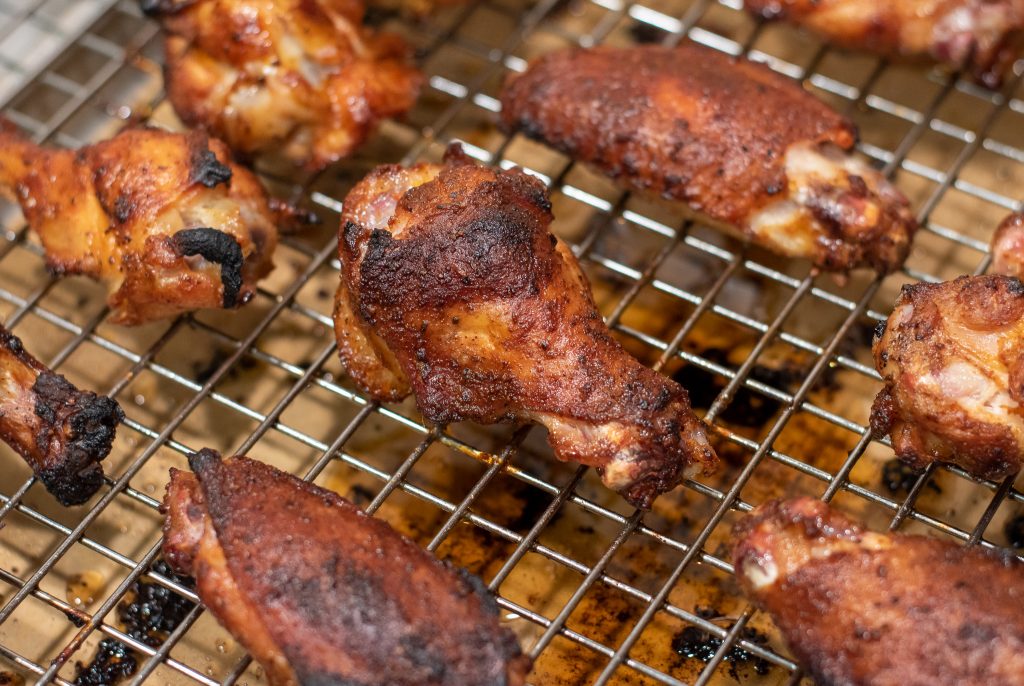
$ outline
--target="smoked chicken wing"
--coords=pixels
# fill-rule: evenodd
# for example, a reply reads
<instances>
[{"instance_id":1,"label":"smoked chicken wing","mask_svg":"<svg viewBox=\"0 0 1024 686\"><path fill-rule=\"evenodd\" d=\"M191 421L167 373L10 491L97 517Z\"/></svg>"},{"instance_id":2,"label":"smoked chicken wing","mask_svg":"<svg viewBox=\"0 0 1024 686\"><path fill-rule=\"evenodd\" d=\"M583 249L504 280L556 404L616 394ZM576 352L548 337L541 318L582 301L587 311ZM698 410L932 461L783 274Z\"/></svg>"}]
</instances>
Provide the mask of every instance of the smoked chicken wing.
<instances>
[{"instance_id":1,"label":"smoked chicken wing","mask_svg":"<svg viewBox=\"0 0 1024 686\"><path fill-rule=\"evenodd\" d=\"M872 408L871 425L876 435L890 435L896 455L911 466L922 469L934 461L955 463L980 478L999 479L1019 471L1024 461L1024 330L1024 284L1015 278L1000 276L965 276L950 282L905 286L886 324L878 330L873 347L876 366L885 383Z\"/></svg>"},{"instance_id":2,"label":"smoked chicken wing","mask_svg":"<svg viewBox=\"0 0 1024 686\"><path fill-rule=\"evenodd\" d=\"M270 271L278 233L277 218L259 181L251 172L232 163L225 145L200 133L181 134L146 128L127 129L108 140L75 151L41 147L0 126L0 190L8 190L18 199L29 226L37 233L45 249L47 265L58 274L84 274L106 283L109 289L108 303L117 324L134 325L202 308L233 308L251 300L257 280Z\"/></svg>"},{"instance_id":3,"label":"smoked chicken wing","mask_svg":"<svg viewBox=\"0 0 1024 686\"><path fill-rule=\"evenodd\" d=\"M1001 223L993 237L991 245L992 262L991 269L992 273L1015 277L1019 279L1024 277L1024 214L1015 214L1008 217Z\"/></svg>"},{"instance_id":4,"label":"smoked chicken wing","mask_svg":"<svg viewBox=\"0 0 1024 686\"><path fill-rule=\"evenodd\" d=\"M89 499L103 483L103 470L100 462L109 454L117 426L125 416L115 400L78 389L59 374L54 373L25 350L19 338L0 325L0 437L22 456L49 492L63 505L78 505Z\"/></svg>"},{"instance_id":5,"label":"smoked chicken wing","mask_svg":"<svg viewBox=\"0 0 1024 686\"><path fill-rule=\"evenodd\" d=\"M767 19L784 19L815 32L829 42L845 47L864 50L891 57L934 60L956 69L964 69L979 83L994 88L999 86L1005 73L1019 54L1024 23L1024 0L745 0L746 9Z\"/></svg>"},{"instance_id":6,"label":"smoked chicken wing","mask_svg":"<svg viewBox=\"0 0 1024 686\"><path fill-rule=\"evenodd\" d=\"M530 665L511 632L499 626L497 605L478 579L438 561L380 520L372 518L338 495L243 456L222 460L217 453L205 449L189 459L194 474L173 469L165 500L164 557L177 572L195 577L197 593L212 613L262 663L271 686L522 686Z\"/></svg>"},{"instance_id":7,"label":"smoked chicken wing","mask_svg":"<svg viewBox=\"0 0 1024 686\"><path fill-rule=\"evenodd\" d=\"M424 416L432 423L534 421L546 426L557 457L596 467L605 484L642 509L687 476L713 470L718 461L682 387L637 362L612 337L595 307L588 283L570 249L550 232L551 208L544 185L520 170L500 171L475 164L453 146L442 165L422 164L409 168L380 166L350 192L345 201L339 245L343 273L336 303L335 321L341 358L353 378L377 399L397 399L413 391Z\"/></svg>"},{"instance_id":8,"label":"smoked chicken wing","mask_svg":"<svg viewBox=\"0 0 1024 686\"><path fill-rule=\"evenodd\" d=\"M414 104L422 77L407 61L407 48L399 36L374 33L362 26L364 4L359 0L141 0L144 11L160 18L167 35L165 43L165 80L169 99L180 117L191 126L202 127L225 141L237 153L250 155L273 152L315 171L351 153L371 134L381 119L402 114Z\"/></svg>"},{"instance_id":9,"label":"smoked chicken wing","mask_svg":"<svg viewBox=\"0 0 1024 686\"><path fill-rule=\"evenodd\" d=\"M820 268L842 272L865 265L886 273L899 267L905 259L916 224L905 199L881 174L850 153L856 138L855 126L792 81L765 67L687 42L675 48L657 47L571 49L545 55L507 83L502 94L502 123L509 131L520 131L604 172L627 187L684 202L714 220L739 230L755 243L786 256L807 258Z\"/></svg>"},{"instance_id":10,"label":"smoked chicken wing","mask_svg":"<svg viewBox=\"0 0 1024 686\"><path fill-rule=\"evenodd\" d=\"M1024 566L1010 556L926 537L868 532L819 501L805 498L765 503L734 527L736 576L751 599L770 614L798 661L820 686L949 686L993 684L1020 686L1024 680Z\"/></svg>"}]
</instances>

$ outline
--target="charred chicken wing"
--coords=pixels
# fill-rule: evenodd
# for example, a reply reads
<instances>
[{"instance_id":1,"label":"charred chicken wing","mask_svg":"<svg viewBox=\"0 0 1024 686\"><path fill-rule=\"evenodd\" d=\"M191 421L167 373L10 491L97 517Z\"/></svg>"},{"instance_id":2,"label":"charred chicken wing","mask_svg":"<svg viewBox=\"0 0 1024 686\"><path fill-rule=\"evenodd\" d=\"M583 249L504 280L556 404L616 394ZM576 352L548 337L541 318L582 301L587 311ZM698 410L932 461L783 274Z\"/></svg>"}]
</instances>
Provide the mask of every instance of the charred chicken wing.
<instances>
[{"instance_id":1,"label":"charred chicken wing","mask_svg":"<svg viewBox=\"0 0 1024 686\"><path fill-rule=\"evenodd\" d=\"M124 130L111 139L74 151L40 147L10 131L0 129L0 188L13 191L29 224L42 241L49 267L58 274L82 274L101 280L109 286L108 302L116 324L134 325L202 308L233 308L248 301L254 293L256 281L270 271L278 230L265 192L253 173L231 163L226 146L199 133L180 134L143 127Z\"/></svg>"},{"instance_id":2,"label":"charred chicken wing","mask_svg":"<svg viewBox=\"0 0 1024 686\"><path fill-rule=\"evenodd\" d=\"M77 389L61 375L54 373L25 350L19 338L0 325L0 437L22 456L49 492L63 505L78 505L89 499L103 483L103 470L100 462L109 454L117 426L124 416L115 400Z\"/></svg>"},{"instance_id":3,"label":"charred chicken wing","mask_svg":"<svg viewBox=\"0 0 1024 686\"><path fill-rule=\"evenodd\" d=\"M596 168L630 188L685 202L714 220L736 228L754 242L783 255L810 259L819 267L840 272L867 265L886 273L902 265L916 226L905 199L882 175L849 153L856 140L855 126L790 80L762 66L687 42L677 48L657 47L571 49L545 55L507 83L502 95L502 122L508 130L518 130Z\"/></svg>"},{"instance_id":4,"label":"charred chicken wing","mask_svg":"<svg viewBox=\"0 0 1024 686\"><path fill-rule=\"evenodd\" d=\"M957 686L967 684L1024 685L1024 566L1013 558L975 548L968 549L929 537L870 533L817 500L804 498L764 504L736 526L734 561L737 577L749 596L772 617L795 656L817 684L852 686Z\"/></svg>"},{"instance_id":5,"label":"charred chicken wing","mask_svg":"<svg viewBox=\"0 0 1024 686\"><path fill-rule=\"evenodd\" d=\"M165 45L165 79L169 99L180 117L191 126L203 127L229 144L236 152L248 155L275 152L314 171L349 154L367 138L381 119L403 113L414 104L422 76L407 63L406 46L396 35L375 34L362 26L364 4L359 0L141 0L144 11L160 17L167 34Z\"/></svg>"},{"instance_id":6,"label":"charred chicken wing","mask_svg":"<svg viewBox=\"0 0 1024 686\"><path fill-rule=\"evenodd\" d=\"M784 19L815 32L829 42L845 47L865 50L892 57L933 60L969 72L976 81L990 87L998 87L1005 73L1019 53L1024 23L1024 0L746 0L746 8L767 19Z\"/></svg>"},{"instance_id":7,"label":"charred chicken wing","mask_svg":"<svg viewBox=\"0 0 1024 686\"><path fill-rule=\"evenodd\" d=\"M1024 214L1014 214L1003 221L998 228L993 238L991 246L992 261L991 268L992 273L1020 278L1024 277Z\"/></svg>"},{"instance_id":8,"label":"charred chicken wing","mask_svg":"<svg viewBox=\"0 0 1024 686\"><path fill-rule=\"evenodd\" d=\"M686 476L712 470L718 462L699 420L692 414L686 390L636 361L613 339L597 311L587 281L570 249L550 233L551 207L543 184L519 170L499 171L474 164L454 146L443 165L421 164L407 169L393 166L380 167L353 189L345 201L339 248L344 269L336 303L335 323L342 359L354 379L378 399L396 399L414 391L424 417L439 424L468 420L484 423L527 420L545 425L557 457L596 467L605 484L642 509Z\"/></svg>"},{"instance_id":9,"label":"charred chicken wing","mask_svg":"<svg viewBox=\"0 0 1024 686\"><path fill-rule=\"evenodd\" d=\"M164 557L178 572L194 576L199 597L224 626L243 643L264 668L271 686L381 685L396 686L522 686L530 665L511 633L498 625L497 605L477 578L441 563L378 519L373 519L337 495L243 456L222 460L216 452L204 450L189 459L194 474L173 469L165 501Z\"/></svg>"},{"instance_id":10,"label":"charred chicken wing","mask_svg":"<svg viewBox=\"0 0 1024 686\"><path fill-rule=\"evenodd\" d=\"M1015 278L1000 276L973 276L938 284L918 284L904 287L886 324L877 333L873 348L876 366L886 385L874 402L870 421L876 435L890 435L896 455L915 468L923 468L933 461L951 462L982 478L998 479L1017 472L1024 461L1024 327L1024 284Z\"/></svg>"}]
</instances>

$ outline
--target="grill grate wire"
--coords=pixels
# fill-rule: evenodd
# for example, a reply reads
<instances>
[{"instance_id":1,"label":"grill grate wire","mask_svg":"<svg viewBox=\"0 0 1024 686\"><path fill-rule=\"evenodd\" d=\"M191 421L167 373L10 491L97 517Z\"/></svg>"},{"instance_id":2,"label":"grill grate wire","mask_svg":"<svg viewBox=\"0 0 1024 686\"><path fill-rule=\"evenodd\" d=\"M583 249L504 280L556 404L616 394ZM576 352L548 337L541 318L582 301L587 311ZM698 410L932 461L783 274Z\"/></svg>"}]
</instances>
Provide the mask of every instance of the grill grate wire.
<instances>
[{"instance_id":1,"label":"grill grate wire","mask_svg":"<svg viewBox=\"0 0 1024 686\"><path fill-rule=\"evenodd\" d=\"M141 554L126 555L91 532L113 502L155 511L160 501L132 482L159 450L185 455L202 446L173 437L200 405L212 404L257 424L232 451L246 453L279 434L317 456L300 471L310 481L338 462L379 481L380 489L365 508L372 514L401 493L439 509L444 521L426 547L437 552L458 526L468 524L515 546L488 582L503 610L537 626L537 639L524 648L538 658L559 638L582 646L604 665L592 684L627 683L638 675L648 683L688 683L631 654L657 616L663 614L723 640L694 682L700 686L723 678L721 664L736 645L771 664L793 684L802 676L786 652L744 638L744 630L757 614L745 604L727 629L671 601L670 595L696 564L729 575L732 565L707 543L727 519L756 505L741 497L763 462L777 463L816 484L820 498L854 498L884 513L891 530L913 524L970 545L999 546L985 535L1000 510L1020 511L1024 496L1009 479L999 483L974 480L957 467L928 468L902 497L881 493L850 478L873 442L862 419L810 397L829 368L876 383L877 373L842 347L857 325L883 320L899 283L943 280L951 274L910 264L903 273L836 289L815 273L797 272L733 243L715 241L692 219L673 225L635 208L628 193L606 200L577 182L577 168L564 159L550 169L534 169L558 194L601 215L572 245L587 270L626 286L620 296L601 305L610 327L623 339L646 350L658 370L685 364L718 377L725 383L705 415L718 437L750 455L726 484L689 481L685 498L710 503L690 537L677 536L633 513L591 497L582 489L587 469L569 467L552 480L515 464L536 429L518 428L495 449L481 450L455 430L425 427L408 407L385 407L366 399L325 370L333 360L334 344L325 342L301 365L261 345L261 337L287 317L330 331L331 318L299 297L311 282L339 270L329 231L317 245L292 236L283 245L303 266L289 284L261 287L258 298L270 306L240 334L211 317L184 317L170 324L139 351L104 328L105 308L84 317L70 317L52 303L58 280L39 276L25 293L0 286L10 329L32 320L70 338L46 360L57 369L90 347L128 366L105 391L127 403L133 382L144 373L180 388L188 399L160 424L128 418L122 430L147 446L107 479L106 487L88 509L58 516L30 502L35 478L0 485L0 523L16 516L53 534L56 544L21 574L0 556L0 580L13 589L0 608L0 658L41 683L69 684L71 658L86 659L83 647L95 633L122 641L143 656L132 685L170 672L209 686L235 684L250 668L245 656L218 675L171 654L204 613L199 604L158 649L118 630L108 616L138 579L146 578L197 602L194 592L148 568L159 554L159 538L149 537ZM524 69L523 46L532 48L540 34L587 46L609 40L626 24L652 30L668 44L687 37L734 54L746 54L834 99L852 115L887 116L907 128L891 148L865 140L858 148L889 174L932 184L915 204L923 236L975 261L967 270L982 273L988 266L987 243L965 226L950 227L931 220L937 209L955 192L988 211L1020 209L1012 173L1024 174L1024 136L1008 143L990 132L1007 116L1024 115L1018 76L999 93L985 92L948 74L916 72L932 93L916 108L879 94L875 88L899 68L875 59L861 84L845 83L822 67L836 52L817 45L802 66L761 48L768 27L746 19L753 29L736 41L706 17L739 15L737 1L582 0L570 6L551 0L524 7L486 0L446 12L444 21L410 27L429 81L427 97L446 100L426 123L389 124L405 144L395 157L405 164L432 155L451 139L463 139L470 154L503 167L520 162L514 139L502 138L491 150L467 142L460 117L490 122L498 107L490 86L502 73ZM113 130L125 116L166 109L160 89L118 102L107 89L137 71L159 81L159 30L128 1L91 0L94 20L76 32L57 28L46 14L57 2L0 0L0 63L24 83L2 111L39 141L76 147ZM40 587L70 551L82 548L113 563L125 574L89 613ZM571 594L552 617L500 594L503 585L528 554L539 555L581 577ZM607 645L571 627L569 620L587 594L600 585L612 588L645 608L618 645ZM9 646L13 618L28 598L82 621L79 630L40 661ZM823 469L807 456L776 450L776 442L799 414L844 430L853 444L838 469ZM500 475L509 475L551 499L523 534L474 510ZM462 498L441 497L409 477L426 454L437 446L486 467ZM560 512L571 506L615 531L590 565L542 541ZM346 449L355 434L377 419L386 419L419 438L399 464L385 467ZM968 525L918 507L919 497L938 479L972 482L986 497L982 513ZM684 345L709 316L753 335L754 345L735 370ZM617 554L637 538L672 551L679 559L650 589L609 572ZM289 424L284 415L312 388L355 410L330 440ZM192 331L231 351L203 379L158 361L168 344ZM284 378L280 394L265 411L217 388L249 358ZM732 429L722 416L740 391L761 394L782 408L761 437L753 438ZM814 360L796 391L765 382L753 374L764 353L780 343ZM664 338L625 321L646 293L678 300L690 313ZM740 276L749 274L785 294L775 312L760 318L719 301ZM37 69L9 61L3 47L29 24L53 30L58 57ZM662 242L660 249L638 266L600 249L607 231L624 224ZM697 255L720 269L701 289L678 287L661 273L680 250ZM323 193L320 177L298 186L267 171L269 182L297 191L328 218L337 214L344 193ZM839 311L842 317L821 341L786 328L808 306ZM0 260L40 257L21 220L7 222ZM994 187L961 176L980 154L993 155L1014 171ZM928 164L910 154L931 135L961 145L947 164ZM483 15L503 17L516 28L492 47L470 29ZM468 78L454 80L435 66L456 50L479 65ZM66 76L61 57L75 58L75 50L97 55L100 64L79 80ZM970 127L955 123L946 106L955 98L985 113ZM599 16L588 31L557 19L566 12ZM135 29L122 43L106 32L119 21ZM42 92L51 100L43 117L31 105Z\"/></svg>"}]
</instances>

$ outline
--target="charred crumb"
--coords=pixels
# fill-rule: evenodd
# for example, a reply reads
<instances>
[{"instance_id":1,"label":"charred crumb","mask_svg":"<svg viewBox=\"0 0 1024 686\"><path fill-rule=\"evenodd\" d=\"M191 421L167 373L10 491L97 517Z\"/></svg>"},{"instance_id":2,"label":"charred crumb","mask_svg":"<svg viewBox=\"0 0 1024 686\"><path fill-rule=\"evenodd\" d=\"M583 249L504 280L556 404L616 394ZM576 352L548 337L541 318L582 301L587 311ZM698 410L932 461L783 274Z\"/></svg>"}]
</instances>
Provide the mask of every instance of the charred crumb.
<instances>
[{"instance_id":1,"label":"charred crumb","mask_svg":"<svg viewBox=\"0 0 1024 686\"><path fill-rule=\"evenodd\" d=\"M128 602L119 605L117 614L123 624L128 635L153 647L158 647L185 617L194 606L193 602L154 582L140 580L133 587L127 596ZM188 587L192 586L192 580L174 573L165 561L159 560L151 567L152 571Z\"/></svg>"},{"instance_id":2,"label":"charred crumb","mask_svg":"<svg viewBox=\"0 0 1024 686\"><path fill-rule=\"evenodd\" d=\"M138 665L136 655L123 643L111 638L105 638L100 642L96 655L87 666L77 661L74 683L78 686L110 686L130 677L135 673Z\"/></svg>"},{"instance_id":3,"label":"charred crumb","mask_svg":"<svg viewBox=\"0 0 1024 686\"><path fill-rule=\"evenodd\" d=\"M220 162L211 150L206 149L193 156L191 162L190 177L193 182L197 182L208 188L213 188L220 184L229 182L232 176L232 170Z\"/></svg>"},{"instance_id":4,"label":"charred crumb","mask_svg":"<svg viewBox=\"0 0 1024 686\"><path fill-rule=\"evenodd\" d=\"M21 675L8 671L0 671L0 686L24 686L25 680Z\"/></svg>"},{"instance_id":5,"label":"charred crumb","mask_svg":"<svg viewBox=\"0 0 1024 686\"><path fill-rule=\"evenodd\" d=\"M674 652L687 659L695 659L705 663L711 660L723 643L722 639L696 626L687 626L673 637L671 645ZM771 667L768 661L749 652L735 644L724 656L724 660L728 665L729 674L734 679L739 680L742 673L746 674L751 669L759 676L767 675ZM767 646L768 640L766 635L750 627L745 627L740 633L740 638L760 646ZM719 617L719 612L708 608L696 608L696 614L706 619L713 619Z\"/></svg>"},{"instance_id":6,"label":"charred crumb","mask_svg":"<svg viewBox=\"0 0 1024 686\"><path fill-rule=\"evenodd\" d=\"M908 494L922 473L896 458L886 462L883 467L881 480L883 485L892 493L899 494ZM938 493L941 493L941 489L933 480L929 480L926 486Z\"/></svg>"},{"instance_id":7,"label":"charred crumb","mask_svg":"<svg viewBox=\"0 0 1024 686\"><path fill-rule=\"evenodd\" d=\"M668 34L663 30L649 23L638 20L634 20L629 27L628 31L630 35L637 44L654 44L661 43Z\"/></svg>"},{"instance_id":8,"label":"charred crumb","mask_svg":"<svg viewBox=\"0 0 1024 686\"><path fill-rule=\"evenodd\" d=\"M1016 549L1024 548L1024 512L1020 512L1006 522L1004 529L1007 540L1010 546Z\"/></svg>"},{"instance_id":9,"label":"charred crumb","mask_svg":"<svg viewBox=\"0 0 1024 686\"><path fill-rule=\"evenodd\" d=\"M195 604L176 593L154 582L141 580L134 584L117 609L117 615L128 635L155 648L160 646L167 637L183 620ZM100 642L95 656L88 664L76 663L76 674L74 682L77 686L112 686L136 673L140 656L123 643L109 637ZM194 583L188 578L175 574L164 560L158 560L150 570L191 588Z\"/></svg>"}]
</instances>

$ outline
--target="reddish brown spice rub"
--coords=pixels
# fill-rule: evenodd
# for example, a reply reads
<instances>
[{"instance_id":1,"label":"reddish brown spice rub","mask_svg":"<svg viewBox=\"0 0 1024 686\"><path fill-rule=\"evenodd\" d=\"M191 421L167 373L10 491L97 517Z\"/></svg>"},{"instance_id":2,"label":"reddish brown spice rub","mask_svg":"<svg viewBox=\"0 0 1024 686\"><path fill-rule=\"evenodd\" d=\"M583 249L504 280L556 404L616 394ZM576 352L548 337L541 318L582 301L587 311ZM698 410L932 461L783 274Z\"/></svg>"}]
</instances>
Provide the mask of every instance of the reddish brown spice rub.
<instances>
[{"instance_id":1,"label":"reddish brown spice rub","mask_svg":"<svg viewBox=\"0 0 1024 686\"><path fill-rule=\"evenodd\" d=\"M904 197L882 175L849 153L856 140L855 126L792 81L763 66L687 42L675 48L655 46L576 49L550 53L531 63L524 74L511 77L502 93L502 123L509 131L520 131L602 171L629 188L685 202L714 220L733 227L756 243L786 256L807 258L820 268L842 272L865 265L886 273L901 266L917 226Z\"/></svg>"},{"instance_id":2,"label":"reddish brown spice rub","mask_svg":"<svg viewBox=\"0 0 1024 686\"><path fill-rule=\"evenodd\" d=\"M818 500L804 498L765 503L734 527L736 575L748 596L771 616L799 663L821 686L959 686L963 684L998 684L1009 686L1024 684L1024 566L1011 556L927 537L870 533Z\"/></svg>"},{"instance_id":3,"label":"reddish brown spice rub","mask_svg":"<svg viewBox=\"0 0 1024 686\"><path fill-rule=\"evenodd\" d=\"M164 557L176 571L196 577L196 590L206 606L263 666L272 686L523 686L530 665L512 633L499 625L497 605L478 579L438 561L380 520L369 517L344 498L244 456L222 459L216 452L204 450L189 458L193 473L173 470L165 501Z\"/></svg>"},{"instance_id":4,"label":"reddish brown spice rub","mask_svg":"<svg viewBox=\"0 0 1024 686\"><path fill-rule=\"evenodd\" d=\"M442 165L384 166L371 173L346 197L339 246L343 274L336 299L335 324L341 358L352 377L375 398L393 400L414 392L423 415L433 423L534 421L545 425L557 457L596 467L605 484L639 507L648 508L656 496L675 487L686 476L713 471L718 461L682 387L638 362L613 339L596 308L587 281L570 249L550 232L551 208L544 185L520 170L501 171L477 165L453 148Z\"/></svg>"}]
</instances>

